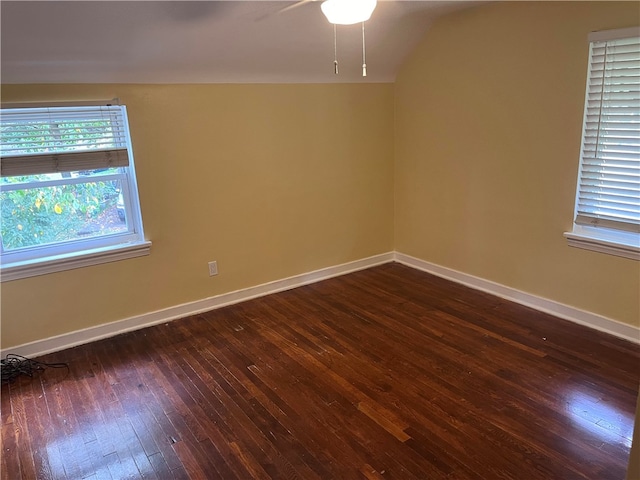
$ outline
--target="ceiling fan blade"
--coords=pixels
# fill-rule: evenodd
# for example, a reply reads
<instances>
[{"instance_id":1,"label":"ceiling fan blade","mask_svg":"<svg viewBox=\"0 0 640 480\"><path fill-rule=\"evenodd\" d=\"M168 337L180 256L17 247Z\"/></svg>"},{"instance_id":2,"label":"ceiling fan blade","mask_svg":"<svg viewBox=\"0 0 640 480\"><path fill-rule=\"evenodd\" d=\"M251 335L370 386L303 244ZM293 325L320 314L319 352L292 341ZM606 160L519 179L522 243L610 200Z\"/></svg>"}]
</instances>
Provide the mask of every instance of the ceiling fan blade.
<instances>
[{"instance_id":1,"label":"ceiling fan blade","mask_svg":"<svg viewBox=\"0 0 640 480\"><path fill-rule=\"evenodd\" d=\"M279 14L299 7L304 5L305 4L317 1L318 0L301 0L297 2L287 6L283 8L276 12L277 13Z\"/></svg>"},{"instance_id":2,"label":"ceiling fan blade","mask_svg":"<svg viewBox=\"0 0 640 480\"><path fill-rule=\"evenodd\" d=\"M297 8L306 4L318 1L319 0L300 0L296 2L281 8L275 11L267 13L257 18L256 17L256 21L260 21L273 15L277 15L293 9Z\"/></svg>"}]
</instances>

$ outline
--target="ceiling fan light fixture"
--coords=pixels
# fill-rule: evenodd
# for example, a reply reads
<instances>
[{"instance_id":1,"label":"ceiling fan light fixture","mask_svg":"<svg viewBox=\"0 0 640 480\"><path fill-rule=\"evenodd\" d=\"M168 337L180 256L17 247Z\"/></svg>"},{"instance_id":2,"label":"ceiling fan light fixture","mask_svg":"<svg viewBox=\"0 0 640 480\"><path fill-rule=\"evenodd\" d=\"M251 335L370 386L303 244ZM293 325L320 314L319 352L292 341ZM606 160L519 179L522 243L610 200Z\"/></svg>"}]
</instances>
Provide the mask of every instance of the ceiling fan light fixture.
<instances>
[{"instance_id":1,"label":"ceiling fan light fixture","mask_svg":"<svg viewBox=\"0 0 640 480\"><path fill-rule=\"evenodd\" d=\"M377 0L326 0L321 4L321 8L328 21L333 24L348 25L364 22L370 18L377 4Z\"/></svg>"}]
</instances>

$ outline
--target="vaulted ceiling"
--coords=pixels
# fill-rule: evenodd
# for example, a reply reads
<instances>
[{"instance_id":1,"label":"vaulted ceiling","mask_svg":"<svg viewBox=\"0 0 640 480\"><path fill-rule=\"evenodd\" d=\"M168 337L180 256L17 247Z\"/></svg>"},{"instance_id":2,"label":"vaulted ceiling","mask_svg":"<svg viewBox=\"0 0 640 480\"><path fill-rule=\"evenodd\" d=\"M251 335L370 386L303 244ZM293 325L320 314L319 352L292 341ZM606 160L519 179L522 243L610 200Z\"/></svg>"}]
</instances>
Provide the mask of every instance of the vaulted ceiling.
<instances>
[{"instance_id":1,"label":"vaulted ceiling","mask_svg":"<svg viewBox=\"0 0 640 480\"><path fill-rule=\"evenodd\" d=\"M333 29L320 10L320 2L313 1L286 11L280 10L296 2L244 1L0 1L1 16L1 83L265 83L393 82L402 62L437 17L457 9L468 8L477 2L381 0L365 28L367 77L362 77L362 31L360 25L337 26L337 43L339 74L335 75L333 69L334 52Z\"/></svg>"}]
</instances>

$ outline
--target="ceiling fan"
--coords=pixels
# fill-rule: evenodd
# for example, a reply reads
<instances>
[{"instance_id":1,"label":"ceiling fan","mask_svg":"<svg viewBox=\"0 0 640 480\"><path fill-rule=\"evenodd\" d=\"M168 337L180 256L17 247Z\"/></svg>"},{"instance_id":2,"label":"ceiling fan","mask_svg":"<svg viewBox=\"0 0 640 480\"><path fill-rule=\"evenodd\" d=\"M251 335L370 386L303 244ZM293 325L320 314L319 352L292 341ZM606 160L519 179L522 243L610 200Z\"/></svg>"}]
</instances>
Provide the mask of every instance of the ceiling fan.
<instances>
[{"instance_id":1,"label":"ceiling fan","mask_svg":"<svg viewBox=\"0 0 640 480\"><path fill-rule=\"evenodd\" d=\"M321 5L321 9L329 22L335 25L349 25L363 22L369 19L377 4L377 0L324 0ZM281 9L278 13L284 12L319 0L301 0Z\"/></svg>"},{"instance_id":2,"label":"ceiling fan","mask_svg":"<svg viewBox=\"0 0 640 480\"><path fill-rule=\"evenodd\" d=\"M358 23L362 23L362 54L363 58L362 71L363 78L367 76L365 41L365 23L371 16L377 5L377 0L323 0L321 6L321 10L329 22L333 24L334 32L334 73L338 75L337 46L337 25L352 25ZM278 12L281 13L301 6L305 4L317 1L318 0L301 0L293 4L285 7Z\"/></svg>"}]
</instances>

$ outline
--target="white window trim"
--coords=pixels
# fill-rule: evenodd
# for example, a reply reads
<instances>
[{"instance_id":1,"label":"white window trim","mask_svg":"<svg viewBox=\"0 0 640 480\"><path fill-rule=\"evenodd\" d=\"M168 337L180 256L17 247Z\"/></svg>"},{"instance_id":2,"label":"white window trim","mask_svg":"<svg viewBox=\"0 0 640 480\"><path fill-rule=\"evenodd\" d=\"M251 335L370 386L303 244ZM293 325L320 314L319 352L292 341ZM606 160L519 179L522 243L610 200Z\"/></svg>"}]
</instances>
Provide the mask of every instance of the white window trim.
<instances>
[{"instance_id":1,"label":"white window trim","mask_svg":"<svg viewBox=\"0 0 640 480\"><path fill-rule=\"evenodd\" d=\"M565 232L564 235L567 240L569 246L575 247L635 260L640 260L640 246L637 234L606 229L601 227L597 228L585 226L575 225L572 232Z\"/></svg>"},{"instance_id":2,"label":"white window trim","mask_svg":"<svg viewBox=\"0 0 640 480\"><path fill-rule=\"evenodd\" d=\"M143 241L115 246L111 246L35 259L3 265L0 278L2 282L15 280L58 272L116 261L150 255L151 241Z\"/></svg>"},{"instance_id":3,"label":"white window trim","mask_svg":"<svg viewBox=\"0 0 640 480\"><path fill-rule=\"evenodd\" d=\"M640 235L630 232L601 227L574 224L572 231L563 233L569 246L640 261ZM590 33L588 37L589 44L593 42L619 39L640 36L640 26L622 29L599 31ZM584 135L583 131L581 142L580 169L582 164L582 144ZM585 92L585 105L589 93ZM580 172L578 172L578 189L580 180ZM576 189L576 209L578 191ZM576 210L574 210L574 220L576 217Z\"/></svg>"},{"instance_id":4,"label":"white window trim","mask_svg":"<svg viewBox=\"0 0 640 480\"><path fill-rule=\"evenodd\" d=\"M0 262L0 282L10 281L112 262L127 259L135 258L149 255L152 243L144 238L143 226L139 204L137 188L131 190L125 198L127 209L136 219L135 224L138 229L116 236L125 237L134 237L129 241L125 241L117 244L99 245L106 240L98 238L88 242L88 248L72 251L65 251L64 245L57 250L62 252L49 255L21 260L18 255L18 260L10 262ZM111 105L121 105L118 98L107 101L65 102L41 103L3 103L2 108L59 107L80 106ZM130 171L126 174L131 178L133 184L137 185L131 150L131 141L127 116L125 112L126 136L128 149ZM122 187L129 190L129 182L122 181Z\"/></svg>"}]
</instances>

